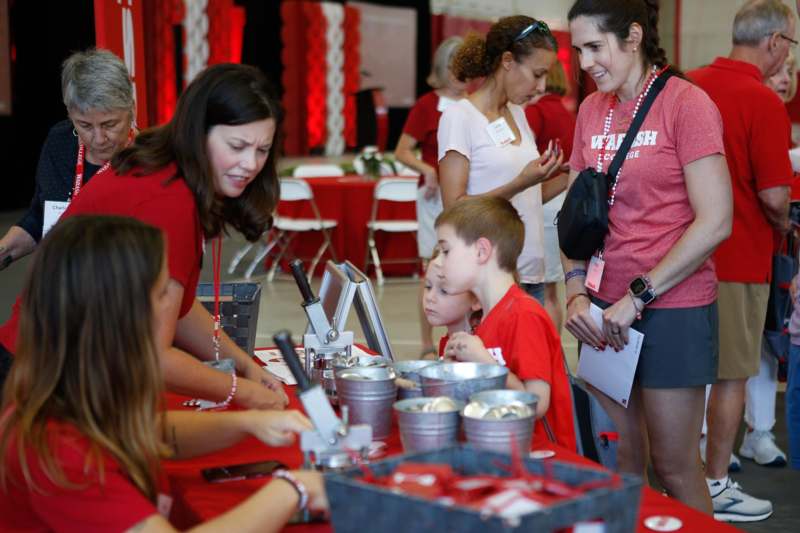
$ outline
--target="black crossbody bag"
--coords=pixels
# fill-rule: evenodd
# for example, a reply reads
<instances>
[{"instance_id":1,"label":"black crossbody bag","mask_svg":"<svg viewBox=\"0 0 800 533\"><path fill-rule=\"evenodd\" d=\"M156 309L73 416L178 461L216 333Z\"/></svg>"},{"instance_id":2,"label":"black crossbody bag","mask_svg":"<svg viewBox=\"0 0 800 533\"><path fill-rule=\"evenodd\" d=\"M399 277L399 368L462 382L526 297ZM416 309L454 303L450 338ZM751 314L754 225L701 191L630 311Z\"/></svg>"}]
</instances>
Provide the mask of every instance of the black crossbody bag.
<instances>
[{"instance_id":1,"label":"black crossbody bag","mask_svg":"<svg viewBox=\"0 0 800 533\"><path fill-rule=\"evenodd\" d=\"M560 248L567 258L575 260L587 260L601 247L608 232L609 192L615 182L620 169L652 104L672 74L668 69L656 78L628 130L620 147L610 165L607 173L599 172L593 167L589 167L580 172L568 191L562 207L556 219Z\"/></svg>"}]
</instances>

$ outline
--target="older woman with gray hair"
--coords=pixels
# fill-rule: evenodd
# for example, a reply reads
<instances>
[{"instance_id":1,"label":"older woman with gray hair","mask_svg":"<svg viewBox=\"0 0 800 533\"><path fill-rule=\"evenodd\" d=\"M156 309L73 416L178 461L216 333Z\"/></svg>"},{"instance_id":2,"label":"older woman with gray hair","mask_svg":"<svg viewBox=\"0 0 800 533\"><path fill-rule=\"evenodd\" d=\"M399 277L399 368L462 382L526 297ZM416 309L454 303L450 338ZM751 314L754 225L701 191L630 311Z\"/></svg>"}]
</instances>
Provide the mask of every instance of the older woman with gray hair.
<instances>
[{"instance_id":1,"label":"older woman with gray hair","mask_svg":"<svg viewBox=\"0 0 800 533\"><path fill-rule=\"evenodd\" d=\"M124 63L114 54L105 50L92 49L72 54L62 65L62 96L69 117L51 127L43 147L37 168L35 192L28 210L23 216L0 240L0 271L8 266L11 262L32 252L37 244L84 185L96 174L107 167L112 156L129 143L134 133L133 123L135 110L133 86Z\"/></svg>"},{"instance_id":2,"label":"older woman with gray hair","mask_svg":"<svg viewBox=\"0 0 800 533\"><path fill-rule=\"evenodd\" d=\"M394 153L397 160L420 173L419 188L417 197L418 243L418 255L425 261L431 258L436 241L434 226L435 219L442 210L442 204L438 181L438 150L437 135L439 120L444 109L465 95L466 84L455 77L450 68L452 58L463 42L462 37L454 36L443 41L434 53L431 72L426 81L434 89L420 97L410 111L408 117ZM433 344L432 329L428 323L422 308L422 292L420 292L420 319L423 350L421 356L437 356L437 351ZM420 157L415 152L415 147L420 147Z\"/></svg>"}]
</instances>

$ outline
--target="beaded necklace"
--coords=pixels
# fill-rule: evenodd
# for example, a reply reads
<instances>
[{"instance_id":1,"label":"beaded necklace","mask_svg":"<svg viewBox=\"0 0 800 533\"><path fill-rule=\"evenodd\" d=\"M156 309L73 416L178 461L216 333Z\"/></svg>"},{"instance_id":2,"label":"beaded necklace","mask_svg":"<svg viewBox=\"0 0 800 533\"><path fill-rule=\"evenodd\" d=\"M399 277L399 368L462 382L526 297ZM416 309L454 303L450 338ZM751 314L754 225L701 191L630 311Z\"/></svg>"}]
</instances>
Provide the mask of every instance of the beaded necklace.
<instances>
[{"instance_id":1,"label":"beaded necklace","mask_svg":"<svg viewBox=\"0 0 800 533\"><path fill-rule=\"evenodd\" d=\"M610 101L608 113L604 121L603 132L603 143L601 151L598 155L596 167L598 173L602 173L603 169L603 163L608 143L608 136L611 130L614 111L617 103L617 97L612 93L610 96ZM638 97L633 111L632 120L634 120L643 101L655 81L667 68L666 66L659 70L653 65L647 82ZM613 206L615 201L616 193L622 170L620 167L612 185L608 201L609 206Z\"/></svg>"}]
</instances>

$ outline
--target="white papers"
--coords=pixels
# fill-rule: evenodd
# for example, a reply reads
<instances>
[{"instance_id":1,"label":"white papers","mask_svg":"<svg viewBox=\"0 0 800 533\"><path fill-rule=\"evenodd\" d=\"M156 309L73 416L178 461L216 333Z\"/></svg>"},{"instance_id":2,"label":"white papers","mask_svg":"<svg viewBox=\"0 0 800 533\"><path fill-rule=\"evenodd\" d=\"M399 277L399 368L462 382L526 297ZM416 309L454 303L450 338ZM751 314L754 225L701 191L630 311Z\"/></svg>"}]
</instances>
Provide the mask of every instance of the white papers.
<instances>
[{"instance_id":1,"label":"white papers","mask_svg":"<svg viewBox=\"0 0 800 533\"><path fill-rule=\"evenodd\" d=\"M290 385L296 385L296 381L289 368L278 349L265 349L261 350L255 350L255 356L264 363L264 369L269 372L285 384ZM302 347L295 349L297 355L300 360L302 365L305 360L305 353Z\"/></svg>"},{"instance_id":2,"label":"white papers","mask_svg":"<svg viewBox=\"0 0 800 533\"><path fill-rule=\"evenodd\" d=\"M604 393L623 407L627 407L644 336L641 332L629 328L628 332L629 342L620 352L615 352L611 346L602 351L597 351L591 346L584 343L581 348L577 373L582 379ZM590 312L592 317L598 327L602 327L602 309L591 303Z\"/></svg>"},{"instance_id":3,"label":"white papers","mask_svg":"<svg viewBox=\"0 0 800 533\"><path fill-rule=\"evenodd\" d=\"M789 150L789 155L792 167L795 172L800 172L800 147Z\"/></svg>"}]
</instances>

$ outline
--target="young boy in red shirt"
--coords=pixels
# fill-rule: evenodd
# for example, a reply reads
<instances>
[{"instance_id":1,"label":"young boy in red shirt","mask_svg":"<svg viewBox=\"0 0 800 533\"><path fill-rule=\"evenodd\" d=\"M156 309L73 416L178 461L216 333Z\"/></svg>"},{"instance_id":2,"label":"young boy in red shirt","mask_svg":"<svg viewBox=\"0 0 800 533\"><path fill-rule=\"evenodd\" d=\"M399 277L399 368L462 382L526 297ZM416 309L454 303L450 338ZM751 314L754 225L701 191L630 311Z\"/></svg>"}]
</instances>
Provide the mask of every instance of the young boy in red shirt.
<instances>
[{"instance_id":1,"label":"young boy in red shirt","mask_svg":"<svg viewBox=\"0 0 800 533\"><path fill-rule=\"evenodd\" d=\"M547 440L546 424L552 431L557 443L571 450L576 450L572 404L559 336L544 308L516 284L514 275L517 259L522 249L525 229L519 215L510 202L501 197L476 197L464 198L442 213L436 220L437 237L441 252L434 262L440 271L444 287L451 293L471 291L477 297L483 310L483 318L474 335L464 332L453 333L445 349L445 357L466 361L500 364L509 368L508 387L533 393L539 397L536 418L545 420L535 425L534 440L539 443Z\"/></svg>"}]
</instances>

